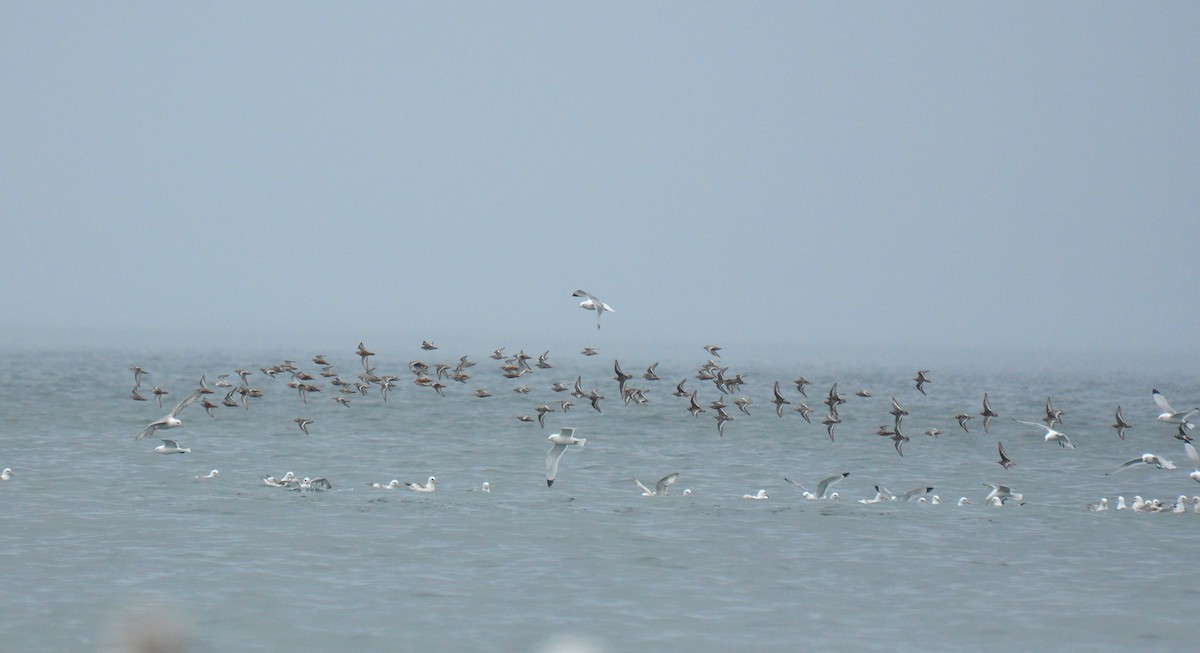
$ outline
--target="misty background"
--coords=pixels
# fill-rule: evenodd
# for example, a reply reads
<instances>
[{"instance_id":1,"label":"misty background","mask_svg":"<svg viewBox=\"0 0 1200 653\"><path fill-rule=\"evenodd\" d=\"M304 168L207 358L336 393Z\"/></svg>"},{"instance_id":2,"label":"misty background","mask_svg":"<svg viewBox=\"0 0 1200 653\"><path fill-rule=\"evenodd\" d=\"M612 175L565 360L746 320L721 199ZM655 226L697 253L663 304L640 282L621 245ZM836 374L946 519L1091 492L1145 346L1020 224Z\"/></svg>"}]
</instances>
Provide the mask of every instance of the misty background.
<instances>
[{"instance_id":1,"label":"misty background","mask_svg":"<svg viewBox=\"0 0 1200 653\"><path fill-rule=\"evenodd\" d=\"M360 341L435 342L449 350L587 345L680 348L701 357L700 345L793 352L1043 351L1086 357L1151 356L1193 369L1198 361L1196 246L1200 233L1200 5L1193 3L363 3L218 3L7 3L0 8L0 298L0 340L14 347L106 345L171 349L225 342L346 348ZM615 307L601 330L570 294L581 287Z\"/></svg>"}]
</instances>

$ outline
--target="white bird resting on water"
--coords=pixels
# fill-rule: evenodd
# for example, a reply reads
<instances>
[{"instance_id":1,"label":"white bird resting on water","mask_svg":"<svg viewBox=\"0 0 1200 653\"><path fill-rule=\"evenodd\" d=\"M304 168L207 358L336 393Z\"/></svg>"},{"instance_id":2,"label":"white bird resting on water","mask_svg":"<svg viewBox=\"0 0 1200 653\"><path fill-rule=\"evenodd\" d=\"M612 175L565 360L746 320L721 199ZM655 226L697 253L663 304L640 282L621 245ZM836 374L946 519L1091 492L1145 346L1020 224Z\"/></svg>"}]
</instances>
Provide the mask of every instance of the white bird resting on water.
<instances>
[{"instance_id":1,"label":"white bird resting on water","mask_svg":"<svg viewBox=\"0 0 1200 653\"><path fill-rule=\"evenodd\" d=\"M742 499L760 500L764 500L769 498L769 497L764 489L760 489L755 495L745 494L743 495Z\"/></svg>"},{"instance_id":2,"label":"white bird resting on water","mask_svg":"<svg viewBox=\"0 0 1200 653\"><path fill-rule=\"evenodd\" d=\"M219 474L219 470L213 468L207 475L197 476L194 478L199 479L209 479L217 477Z\"/></svg>"},{"instance_id":3,"label":"white bird resting on water","mask_svg":"<svg viewBox=\"0 0 1200 653\"><path fill-rule=\"evenodd\" d=\"M583 290L576 290L572 296L577 297L586 298L578 305L585 310L593 310L597 312L597 329L600 329L600 318L604 312L615 312L615 310L605 303L601 301L595 296Z\"/></svg>"},{"instance_id":4,"label":"white bird resting on water","mask_svg":"<svg viewBox=\"0 0 1200 653\"><path fill-rule=\"evenodd\" d=\"M182 426L182 422L177 417L182 410L202 396L202 392L197 390L181 401L165 416L150 423L139 432L135 437L136 441L142 439L162 429L168 429Z\"/></svg>"},{"instance_id":5,"label":"white bird resting on water","mask_svg":"<svg viewBox=\"0 0 1200 653\"><path fill-rule=\"evenodd\" d=\"M826 494L828 487L844 479L849 476L848 472L834 475L821 480L817 485L814 492L810 492L801 484L784 476L784 480L801 490L805 499L813 500L826 498Z\"/></svg>"},{"instance_id":6,"label":"white bird resting on water","mask_svg":"<svg viewBox=\"0 0 1200 653\"><path fill-rule=\"evenodd\" d=\"M292 471L287 471L281 478L277 479L272 476L262 476L264 484L271 487L288 488L299 485L300 480L296 478Z\"/></svg>"},{"instance_id":7,"label":"white bird resting on water","mask_svg":"<svg viewBox=\"0 0 1200 653\"><path fill-rule=\"evenodd\" d=\"M1193 415L1200 411L1200 408L1193 408L1187 411L1175 411L1170 405L1162 394L1156 389L1152 389L1152 396L1155 403L1162 412L1156 419L1167 423L1177 424L1181 424L1188 429L1192 429L1196 426L1188 421Z\"/></svg>"},{"instance_id":8,"label":"white bird resting on water","mask_svg":"<svg viewBox=\"0 0 1200 653\"><path fill-rule=\"evenodd\" d=\"M394 479L389 482L390 483L384 484L377 482L370 483L369 487L376 489L397 489L401 486L401 482L396 479Z\"/></svg>"},{"instance_id":9,"label":"white bird resting on water","mask_svg":"<svg viewBox=\"0 0 1200 653\"><path fill-rule=\"evenodd\" d=\"M405 485L411 490L419 492L434 492L436 489L437 480L434 476L430 476L425 484L423 484L416 482L406 482Z\"/></svg>"},{"instance_id":10,"label":"white bird resting on water","mask_svg":"<svg viewBox=\"0 0 1200 653\"><path fill-rule=\"evenodd\" d=\"M556 477L560 459L561 459L568 446L585 446L586 438L575 438L573 435L575 428L563 427L560 431L547 437L553 444L546 456L546 479L547 487L551 487Z\"/></svg>"},{"instance_id":11,"label":"white bird resting on water","mask_svg":"<svg viewBox=\"0 0 1200 653\"><path fill-rule=\"evenodd\" d=\"M326 479L322 477L312 478L311 479L306 477L300 481L299 485L290 489L300 490L298 491L323 490L328 490L332 489L331 483Z\"/></svg>"},{"instance_id":12,"label":"white bird resting on water","mask_svg":"<svg viewBox=\"0 0 1200 653\"><path fill-rule=\"evenodd\" d=\"M11 468L5 467L0 474L0 480L5 480L5 481L13 479L13 474Z\"/></svg>"},{"instance_id":13,"label":"white bird resting on water","mask_svg":"<svg viewBox=\"0 0 1200 653\"><path fill-rule=\"evenodd\" d=\"M680 475L679 471L666 475L657 481L653 490L648 488L635 477L634 480L637 485L643 492L642 496L665 496L670 485L676 482Z\"/></svg>"}]
</instances>

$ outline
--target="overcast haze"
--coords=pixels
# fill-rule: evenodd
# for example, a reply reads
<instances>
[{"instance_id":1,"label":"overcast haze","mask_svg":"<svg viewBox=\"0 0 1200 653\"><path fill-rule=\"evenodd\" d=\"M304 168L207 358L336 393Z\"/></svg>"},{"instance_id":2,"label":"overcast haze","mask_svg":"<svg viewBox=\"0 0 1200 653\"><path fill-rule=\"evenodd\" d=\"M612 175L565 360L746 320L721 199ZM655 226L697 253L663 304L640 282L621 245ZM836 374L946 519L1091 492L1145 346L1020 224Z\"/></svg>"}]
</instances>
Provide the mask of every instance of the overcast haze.
<instances>
[{"instance_id":1,"label":"overcast haze","mask_svg":"<svg viewBox=\"0 0 1200 653\"><path fill-rule=\"evenodd\" d=\"M8 342L188 341L198 330L297 339L329 333L353 342L379 333L419 340L540 343L563 337L633 343L867 345L882 348L985 346L1112 351L1178 351L1198 361L1196 244L1200 235L1200 5L1193 3L371 3L354 5L302 3L8 3L0 9L1 217L0 332ZM576 309L576 288L589 290L616 308L596 335L594 314Z\"/></svg>"}]
</instances>

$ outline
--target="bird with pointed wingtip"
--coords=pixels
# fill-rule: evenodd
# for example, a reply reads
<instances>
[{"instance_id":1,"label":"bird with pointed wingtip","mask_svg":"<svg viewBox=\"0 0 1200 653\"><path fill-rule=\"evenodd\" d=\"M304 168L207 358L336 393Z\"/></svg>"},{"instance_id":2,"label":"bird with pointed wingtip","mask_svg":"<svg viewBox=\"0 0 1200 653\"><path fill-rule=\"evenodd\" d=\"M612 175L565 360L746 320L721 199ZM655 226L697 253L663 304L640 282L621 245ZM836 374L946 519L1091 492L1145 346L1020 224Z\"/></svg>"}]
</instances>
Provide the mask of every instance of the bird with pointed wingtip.
<instances>
[{"instance_id":1,"label":"bird with pointed wingtip","mask_svg":"<svg viewBox=\"0 0 1200 653\"><path fill-rule=\"evenodd\" d=\"M1112 427L1117 430L1118 435L1121 440L1125 440L1125 431L1132 427L1123 418L1120 405L1117 405L1115 413L1115 421Z\"/></svg>"},{"instance_id":2,"label":"bird with pointed wingtip","mask_svg":"<svg viewBox=\"0 0 1200 653\"><path fill-rule=\"evenodd\" d=\"M307 435L309 435L308 426L314 423L314 421L310 419L306 418L295 418L293 421L297 424L301 431L302 431Z\"/></svg>"},{"instance_id":3,"label":"bird with pointed wingtip","mask_svg":"<svg viewBox=\"0 0 1200 653\"><path fill-rule=\"evenodd\" d=\"M903 458L902 445L905 443L911 441L909 437L901 432L899 428L899 424L897 423L897 427L891 435L894 445L894 447L899 455Z\"/></svg>"},{"instance_id":4,"label":"bird with pointed wingtip","mask_svg":"<svg viewBox=\"0 0 1200 653\"><path fill-rule=\"evenodd\" d=\"M657 481L653 490L648 488L635 477L634 480L636 484L643 492L642 496L665 496L670 485L674 484L678 480L680 473L677 472L666 475Z\"/></svg>"},{"instance_id":5,"label":"bird with pointed wingtip","mask_svg":"<svg viewBox=\"0 0 1200 653\"><path fill-rule=\"evenodd\" d=\"M623 396L627 380L633 379L632 375L625 374L621 367L618 360L614 359L614 363L613 367L615 376L615 380L617 380L619 387L619 391Z\"/></svg>"},{"instance_id":6,"label":"bird with pointed wingtip","mask_svg":"<svg viewBox=\"0 0 1200 653\"><path fill-rule=\"evenodd\" d=\"M772 402L775 406L778 417L782 418L783 414L783 406L792 403L783 396L780 390L780 382L775 380L773 391L773 397Z\"/></svg>"},{"instance_id":7,"label":"bird with pointed wingtip","mask_svg":"<svg viewBox=\"0 0 1200 653\"><path fill-rule=\"evenodd\" d=\"M835 441L834 430L835 425L841 423L841 421L836 411L831 409L827 416L821 423L826 426L828 435L831 441Z\"/></svg>"},{"instance_id":8,"label":"bird with pointed wingtip","mask_svg":"<svg viewBox=\"0 0 1200 653\"><path fill-rule=\"evenodd\" d=\"M964 431L969 433L969 430L967 426L967 421L973 418L975 416L964 413L960 413L954 416L959 425Z\"/></svg>"},{"instance_id":9,"label":"bird with pointed wingtip","mask_svg":"<svg viewBox=\"0 0 1200 653\"><path fill-rule=\"evenodd\" d=\"M998 462L1005 470L1009 469L1015 465L1015 464L1007 455L1003 446L1002 442L998 442L998 451L1000 458Z\"/></svg>"},{"instance_id":10,"label":"bird with pointed wingtip","mask_svg":"<svg viewBox=\"0 0 1200 653\"><path fill-rule=\"evenodd\" d=\"M1170 405L1162 394L1156 389L1152 389L1152 397L1155 403L1162 412L1158 415L1156 419L1167 423L1177 424L1181 424L1190 430L1196 427L1188 421L1195 413L1200 412L1200 408L1193 408L1187 411L1175 411Z\"/></svg>"},{"instance_id":11,"label":"bird with pointed wingtip","mask_svg":"<svg viewBox=\"0 0 1200 653\"><path fill-rule=\"evenodd\" d=\"M1194 471L1189 474L1189 478L1199 483L1200 483L1200 456L1194 446L1189 443L1184 444L1185 451L1189 459L1192 463L1194 467Z\"/></svg>"},{"instance_id":12,"label":"bird with pointed wingtip","mask_svg":"<svg viewBox=\"0 0 1200 653\"><path fill-rule=\"evenodd\" d=\"M551 434L547 439L552 443L552 447L546 454L546 477L547 487L551 487L556 477L560 461L568 446L584 446L587 438L574 438L575 428L562 427L559 433Z\"/></svg>"},{"instance_id":13,"label":"bird with pointed wingtip","mask_svg":"<svg viewBox=\"0 0 1200 653\"><path fill-rule=\"evenodd\" d=\"M1180 424L1177 428L1177 433L1173 437L1176 439L1186 443L1190 443L1194 440L1187 431L1185 425Z\"/></svg>"},{"instance_id":14,"label":"bird with pointed wingtip","mask_svg":"<svg viewBox=\"0 0 1200 653\"><path fill-rule=\"evenodd\" d=\"M1050 397L1047 397L1045 407L1045 416L1042 421L1052 427L1056 424L1061 424L1064 411L1054 408Z\"/></svg>"},{"instance_id":15,"label":"bird with pointed wingtip","mask_svg":"<svg viewBox=\"0 0 1200 653\"><path fill-rule=\"evenodd\" d=\"M688 379L685 378L678 383L672 395L678 397L689 397L690 393L684 389L684 385Z\"/></svg>"},{"instance_id":16,"label":"bird with pointed wingtip","mask_svg":"<svg viewBox=\"0 0 1200 653\"><path fill-rule=\"evenodd\" d=\"M979 414L984 417L983 425L985 433L988 432L991 420L1000 415L991 408L987 392L985 392L983 398L982 410Z\"/></svg>"},{"instance_id":17,"label":"bird with pointed wingtip","mask_svg":"<svg viewBox=\"0 0 1200 653\"><path fill-rule=\"evenodd\" d=\"M360 359L365 370L369 372L370 368L368 359L375 354L365 348L363 342L359 342L357 347L356 354L360 356ZM243 383L245 380L243 376Z\"/></svg>"},{"instance_id":18,"label":"bird with pointed wingtip","mask_svg":"<svg viewBox=\"0 0 1200 653\"><path fill-rule=\"evenodd\" d=\"M176 441L171 439L162 439L163 444L155 447L153 451L160 454L176 454L189 453L192 449L180 447Z\"/></svg>"},{"instance_id":19,"label":"bird with pointed wingtip","mask_svg":"<svg viewBox=\"0 0 1200 653\"><path fill-rule=\"evenodd\" d=\"M793 382L796 386L798 392L803 396L807 397L806 393L804 389L806 385L813 385L811 381L807 380L804 376L798 376Z\"/></svg>"},{"instance_id":20,"label":"bird with pointed wingtip","mask_svg":"<svg viewBox=\"0 0 1200 653\"><path fill-rule=\"evenodd\" d=\"M715 345L707 345L702 348L712 356L716 357L720 357L719 351L723 348Z\"/></svg>"},{"instance_id":21,"label":"bird with pointed wingtip","mask_svg":"<svg viewBox=\"0 0 1200 653\"><path fill-rule=\"evenodd\" d=\"M998 500L1001 505L1011 499L1019 502L1024 499L1023 494L1014 491L1006 485L998 484L985 483L984 486L992 488L992 490L985 499L985 502L990 503Z\"/></svg>"},{"instance_id":22,"label":"bird with pointed wingtip","mask_svg":"<svg viewBox=\"0 0 1200 653\"><path fill-rule=\"evenodd\" d=\"M1171 461L1164 459L1152 453L1145 453L1139 457L1128 461L1119 466L1113 473L1117 473L1137 465L1142 464L1155 467L1161 470L1173 470L1177 468Z\"/></svg>"},{"instance_id":23,"label":"bird with pointed wingtip","mask_svg":"<svg viewBox=\"0 0 1200 653\"><path fill-rule=\"evenodd\" d=\"M804 498L810 500L824 499L830 486L839 482L849 476L849 472L844 472L830 476L820 481L813 492L808 491L802 484L784 476L784 480L796 487L801 491Z\"/></svg>"},{"instance_id":24,"label":"bird with pointed wingtip","mask_svg":"<svg viewBox=\"0 0 1200 653\"><path fill-rule=\"evenodd\" d=\"M811 417L812 409L808 407L806 403L801 403L794 411L800 413L802 417L806 422L811 423Z\"/></svg>"},{"instance_id":25,"label":"bird with pointed wingtip","mask_svg":"<svg viewBox=\"0 0 1200 653\"><path fill-rule=\"evenodd\" d=\"M547 405L541 405L535 408L537 415L537 420L540 427L544 428L545 424L545 415L550 412L555 412L555 410Z\"/></svg>"},{"instance_id":26,"label":"bird with pointed wingtip","mask_svg":"<svg viewBox=\"0 0 1200 653\"><path fill-rule=\"evenodd\" d=\"M160 430L174 428L182 426L182 422L177 417L182 410L201 397L201 393L196 391L178 403L171 411L168 415L153 421L141 430L135 437L136 441L142 439Z\"/></svg>"},{"instance_id":27,"label":"bird with pointed wingtip","mask_svg":"<svg viewBox=\"0 0 1200 653\"><path fill-rule=\"evenodd\" d=\"M699 404L696 397L697 393L698 392L694 391L689 395L689 412L695 417L702 412L706 412L704 408Z\"/></svg>"},{"instance_id":28,"label":"bird with pointed wingtip","mask_svg":"<svg viewBox=\"0 0 1200 653\"><path fill-rule=\"evenodd\" d=\"M846 403L844 396L840 394L837 387L839 385L835 382L831 387L831 388L824 403L832 409L836 406Z\"/></svg>"},{"instance_id":29,"label":"bird with pointed wingtip","mask_svg":"<svg viewBox=\"0 0 1200 653\"><path fill-rule=\"evenodd\" d=\"M725 425L728 421L733 421L734 418L725 413L722 409L717 409L717 413L714 417L717 423L717 428L719 435L723 437L723 433Z\"/></svg>"},{"instance_id":30,"label":"bird with pointed wingtip","mask_svg":"<svg viewBox=\"0 0 1200 653\"><path fill-rule=\"evenodd\" d=\"M1023 424L1040 428L1045 431L1044 438L1044 442L1057 442L1062 447L1071 449L1075 449L1075 447L1066 435L1042 423L1028 422L1014 419L1013 421Z\"/></svg>"},{"instance_id":31,"label":"bird with pointed wingtip","mask_svg":"<svg viewBox=\"0 0 1200 653\"><path fill-rule=\"evenodd\" d=\"M583 290L577 290L571 295L578 298L585 298L584 301L580 302L579 307L588 310L592 310L597 312L597 329L600 329L600 318L604 312L615 312L615 310L595 296Z\"/></svg>"},{"instance_id":32,"label":"bird with pointed wingtip","mask_svg":"<svg viewBox=\"0 0 1200 653\"><path fill-rule=\"evenodd\" d=\"M660 378L656 373L656 369L659 363L655 362L649 366L646 371L642 376L645 380L653 381L660 380Z\"/></svg>"},{"instance_id":33,"label":"bird with pointed wingtip","mask_svg":"<svg viewBox=\"0 0 1200 653\"><path fill-rule=\"evenodd\" d=\"M929 372L929 370L918 370L916 375L913 379L916 385L916 389L922 394L925 395L926 393L923 388L924 384L932 382L926 376Z\"/></svg>"}]
</instances>

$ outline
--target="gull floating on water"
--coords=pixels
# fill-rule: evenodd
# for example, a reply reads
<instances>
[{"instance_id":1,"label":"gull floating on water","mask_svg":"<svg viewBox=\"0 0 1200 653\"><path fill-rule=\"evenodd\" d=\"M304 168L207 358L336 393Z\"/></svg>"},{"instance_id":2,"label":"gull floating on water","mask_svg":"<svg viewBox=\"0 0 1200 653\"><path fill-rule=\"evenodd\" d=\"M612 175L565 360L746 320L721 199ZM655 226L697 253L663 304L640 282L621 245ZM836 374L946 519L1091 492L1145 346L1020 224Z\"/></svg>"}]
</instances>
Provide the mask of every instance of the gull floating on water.
<instances>
[{"instance_id":1,"label":"gull floating on water","mask_svg":"<svg viewBox=\"0 0 1200 653\"><path fill-rule=\"evenodd\" d=\"M1167 423L1181 424L1190 429L1195 428L1194 424L1189 422L1190 417L1196 413L1200 412L1200 408L1193 408L1187 411L1175 411L1169 404L1163 395L1156 389L1152 389L1152 396L1155 403L1162 412L1156 419Z\"/></svg>"},{"instance_id":2,"label":"gull floating on water","mask_svg":"<svg viewBox=\"0 0 1200 653\"><path fill-rule=\"evenodd\" d=\"M163 444L154 448L154 452L162 454L176 454L189 453L191 448L183 448L179 446L175 440L167 439L162 439Z\"/></svg>"},{"instance_id":3,"label":"gull floating on water","mask_svg":"<svg viewBox=\"0 0 1200 653\"><path fill-rule=\"evenodd\" d=\"M299 484L299 479L296 479L294 473L288 470L280 479L277 479L272 476L264 476L263 479L264 484L273 487L288 487Z\"/></svg>"},{"instance_id":4,"label":"gull floating on water","mask_svg":"<svg viewBox=\"0 0 1200 653\"><path fill-rule=\"evenodd\" d=\"M762 500L769 498L765 490L761 488L755 495L745 494L743 495L743 499Z\"/></svg>"},{"instance_id":5,"label":"gull floating on water","mask_svg":"<svg viewBox=\"0 0 1200 653\"><path fill-rule=\"evenodd\" d=\"M801 484L784 476L785 481L795 486L801 490L805 499L813 500L825 498L828 487L844 479L849 476L848 472L834 475L826 478L820 481L815 488L815 492L810 492Z\"/></svg>"},{"instance_id":6,"label":"gull floating on water","mask_svg":"<svg viewBox=\"0 0 1200 653\"><path fill-rule=\"evenodd\" d=\"M1098 504L1087 504L1087 509L1094 512L1107 511L1109 510L1108 505L1108 500L1106 497L1102 497Z\"/></svg>"},{"instance_id":7,"label":"gull floating on water","mask_svg":"<svg viewBox=\"0 0 1200 653\"><path fill-rule=\"evenodd\" d=\"M332 489L331 483L326 479L322 477L312 478L311 479L306 477L300 481L300 483L294 489L302 491L319 490L328 490Z\"/></svg>"},{"instance_id":8,"label":"gull floating on water","mask_svg":"<svg viewBox=\"0 0 1200 653\"><path fill-rule=\"evenodd\" d=\"M961 498L957 501L956 505L961 507L967 505L971 504L968 498L964 496L965 497L959 497Z\"/></svg>"},{"instance_id":9,"label":"gull floating on water","mask_svg":"<svg viewBox=\"0 0 1200 653\"><path fill-rule=\"evenodd\" d=\"M219 470L213 468L207 475L199 476L194 477L200 479L209 479L217 477L219 474Z\"/></svg>"},{"instance_id":10,"label":"gull floating on water","mask_svg":"<svg viewBox=\"0 0 1200 653\"><path fill-rule=\"evenodd\" d=\"M679 471L663 477L657 481L653 490L648 488L635 477L634 480L637 485L643 492L642 496L662 496L666 495L669 486L677 481L680 475Z\"/></svg>"},{"instance_id":11,"label":"gull floating on water","mask_svg":"<svg viewBox=\"0 0 1200 653\"><path fill-rule=\"evenodd\" d=\"M550 435L547 439L551 441L553 445L546 455L546 478L547 486L551 487L556 477L559 463L568 446L585 446L586 438L575 438L573 435L575 428L562 427L561 432Z\"/></svg>"},{"instance_id":12,"label":"gull floating on water","mask_svg":"<svg viewBox=\"0 0 1200 653\"><path fill-rule=\"evenodd\" d=\"M595 296L583 290L577 290L571 295L575 297L586 298L578 305L585 310L593 310L597 312L597 329L600 329L600 318L604 312L616 312L610 306L601 301Z\"/></svg>"},{"instance_id":13,"label":"gull floating on water","mask_svg":"<svg viewBox=\"0 0 1200 653\"><path fill-rule=\"evenodd\" d=\"M430 476L425 484L423 484L416 482L406 482L405 485L410 489L414 491L427 493L430 492L434 492L436 489L437 480L434 476Z\"/></svg>"},{"instance_id":14,"label":"gull floating on water","mask_svg":"<svg viewBox=\"0 0 1200 653\"><path fill-rule=\"evenodd\" d=\"M378 482L369 483L369 487L376 489L398 489L401 484L398 480L394 479L385 485Z\"/></svg>"},{"instance_id":15,"label":"gull floating on water","mask_svg":"<svg viewBox=\"0 0 1200 653\"><path fill-rule=\"evenodd\" d=\"M11 469L6 467L0 474L0 480L5 480L5 481L13 479L13 473Z\"/></svg>"}]
</instances>

